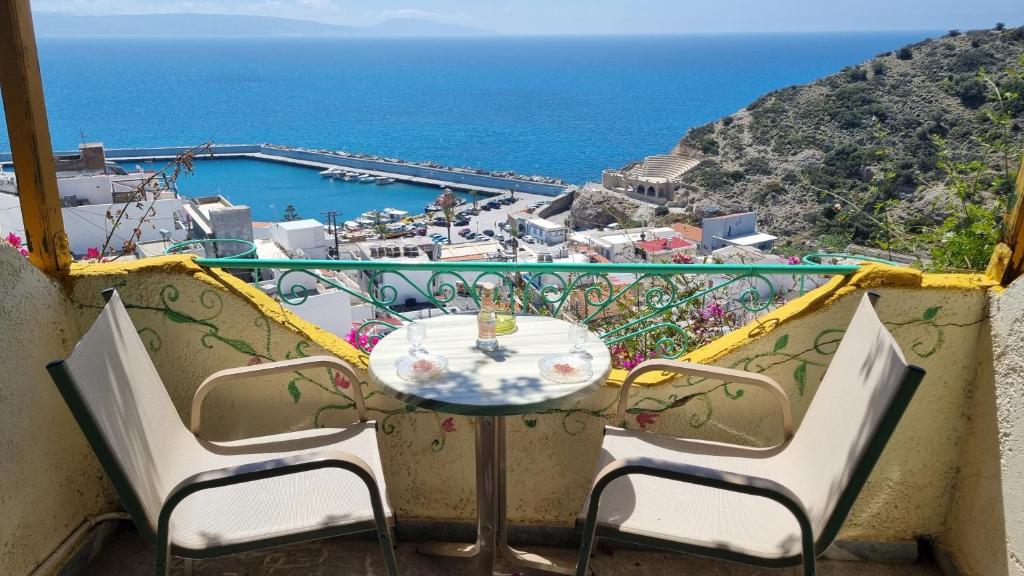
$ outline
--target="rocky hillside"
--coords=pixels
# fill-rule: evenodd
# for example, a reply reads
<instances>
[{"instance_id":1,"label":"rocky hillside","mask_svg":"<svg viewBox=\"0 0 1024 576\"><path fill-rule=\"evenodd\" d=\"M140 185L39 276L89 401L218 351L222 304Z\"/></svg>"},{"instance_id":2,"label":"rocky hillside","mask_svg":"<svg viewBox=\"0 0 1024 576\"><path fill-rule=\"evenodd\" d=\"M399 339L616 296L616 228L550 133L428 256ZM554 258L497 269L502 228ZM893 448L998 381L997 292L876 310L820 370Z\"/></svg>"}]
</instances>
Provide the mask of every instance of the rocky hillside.
<instances>
[{"instance_id":1,"label":"rocky hillside","mask_svg":"<svg viewBox=\"0 0 1024 576\"><path fill-rule=\"evenodd\" d=\"M979 73L984 70L1003 92L1018 92L1022 97L1004 107L1012 120L1000 133L1016 147L1024 143L1024 59L1024 28L1010 29L997 29L957 33L913 44L806 85L789 87L766 94L736 113L686 132L673 153L703 155L705 161L684 176L685 182L698 188L680 202L695 211L694 218L711 205L726 210L757 208L765 229L790 241L837 245L850 241L865 243L878 240L879 228L871 218L897 218L910 227L931 224L943 216L945 176L939 166L939 147L933 136L942 137L955 158L988 160L994 166L1003 161L984 145L997 136L988 112L993 111L995 90ZM899 213L880 216L880 207L888 201Z\"/></svg>"}]
</instances>

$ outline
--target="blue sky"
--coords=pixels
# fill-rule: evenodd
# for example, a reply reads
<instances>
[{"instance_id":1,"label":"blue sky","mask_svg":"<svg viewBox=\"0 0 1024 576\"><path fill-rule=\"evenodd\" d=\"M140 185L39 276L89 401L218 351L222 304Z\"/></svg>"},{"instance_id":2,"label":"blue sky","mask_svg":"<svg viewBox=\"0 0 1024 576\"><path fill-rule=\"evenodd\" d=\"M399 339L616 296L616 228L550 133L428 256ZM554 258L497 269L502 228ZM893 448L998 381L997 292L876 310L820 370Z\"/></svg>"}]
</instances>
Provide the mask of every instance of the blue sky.
<instances>
[{"instance_id":1,"label":"blue sky","mask_svg":"<svg viewBox=\"0 0 1024 576\"><path fill-rule=\"evenodd\" d=\"M34 0L31 5L37 11L85 14L132 14L193 12L264 15L316 20L336 24L367 25L391 18L415 18L466 25L507 34L722 33L828 31L933 30L987 28L999 21L1012 25L1024 24L1024 5L1021 0L609 0L409 0L394 2L386 0Z\"/></svg>"}]
</instances>

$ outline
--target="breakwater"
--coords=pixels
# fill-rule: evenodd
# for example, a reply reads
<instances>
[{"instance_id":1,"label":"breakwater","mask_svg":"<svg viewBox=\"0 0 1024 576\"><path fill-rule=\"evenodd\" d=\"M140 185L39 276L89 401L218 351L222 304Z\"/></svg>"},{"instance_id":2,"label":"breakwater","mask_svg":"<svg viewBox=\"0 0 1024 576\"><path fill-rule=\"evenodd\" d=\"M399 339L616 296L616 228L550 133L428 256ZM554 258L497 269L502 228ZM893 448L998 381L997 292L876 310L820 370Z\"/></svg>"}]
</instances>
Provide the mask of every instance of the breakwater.
<instances>
[{"instance_id":1,"label":"breakwater","mask_svg":"<svg viewBox=\"0 0 1024 576\"><path fill-rule=\"evenodd\" d=\"M478 169L442 166L428 162L414 162L332 150L316 150L269 144L245 144L241 145L215 144L204 157L221 158L250 158L322 169L336 167L393 178L410 183L435 186L444 186L467 190L471 189L494 193L521 192L555 197L565 192L570 187L557 179L539 176L525 176L507 172L490 172ZM105 149L107 160L123 162L133 161L170 160L190 147L153 147L149 148L121 148ZM1 153L0 165L11 163L11 153ZM56 152L57 156L74 155L78 152Z\"/></svg>"}]
</instances>

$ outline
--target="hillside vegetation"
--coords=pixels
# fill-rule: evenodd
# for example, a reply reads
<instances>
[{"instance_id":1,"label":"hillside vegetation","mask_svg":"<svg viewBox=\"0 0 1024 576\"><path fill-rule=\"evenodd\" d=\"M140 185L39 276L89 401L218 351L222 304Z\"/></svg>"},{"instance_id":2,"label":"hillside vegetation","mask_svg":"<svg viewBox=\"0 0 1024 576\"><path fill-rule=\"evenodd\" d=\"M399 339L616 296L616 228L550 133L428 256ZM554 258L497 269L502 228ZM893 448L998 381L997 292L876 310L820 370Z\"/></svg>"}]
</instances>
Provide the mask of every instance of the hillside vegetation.
<instances>
[{"instance_id":1,"label":"hillside vegetation","mask_svg":"<svg viewBox=\"0 0 1024 576\"><path fill-rule=\"evenodd\" d=\"M737 113L688 131L673 153L704 156L705 160L683 178L697 189L681 202L696 208L695 217L712 207L728 210L757 208L764 228L803 249L810 247L840 248L851 242L879 245L929 256L939 241L968 227L994 238L993 224L979 221L996 219L1017 171L1024 135L1024 68L1024 28L1008 29L999 26L991 30L959 32L913 44L805 85L789 87L765 94ZM954 255L948 267L979 268L976 255ZM992 212L988 215L968 214L968 205Z\"/></svg>"}]
</instances>

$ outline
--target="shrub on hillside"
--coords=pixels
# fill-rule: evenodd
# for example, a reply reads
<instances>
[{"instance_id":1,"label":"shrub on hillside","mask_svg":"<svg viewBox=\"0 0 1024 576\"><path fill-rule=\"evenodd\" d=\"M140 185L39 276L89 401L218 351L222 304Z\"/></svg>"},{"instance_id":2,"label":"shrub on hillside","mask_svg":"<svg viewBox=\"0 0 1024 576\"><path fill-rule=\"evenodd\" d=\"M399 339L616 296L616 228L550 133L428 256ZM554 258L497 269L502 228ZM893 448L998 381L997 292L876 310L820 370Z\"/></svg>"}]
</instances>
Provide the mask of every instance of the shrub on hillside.
<instances>
[{"instance_id":1,"label":"shrub on hillside","mask_svg":"<svg viewBox=\"0 0 1024 576\"><path fill-rule=\"evenodd\" d=\"M913 56L912 50L908 47L904 47L899 49L896 53L897 58L901 60L912 60Z\"/></svg>"},{"instance_id":2,"label":"shrub on hillside","mask_svg":"<svg viewBox=\"0 0 1024 576\"><path fill-rule=\"evenodd\" d=\"M665 206L659 206L655 208L654 213L656 217L665 216L669 214L669 209Z\"/></svg>"},{"instance_id":3,"label":"shrub on hillside","mask_svg":"<svg viewBox=\"0 0 1024 576\"><path fill-rule=\"evenodd\" d=\"M951 94L955 96L968 108L975 109L983 105L987 100L987 89L984 83L976 77L968 75L960 75L953 78L949 83L949 90Z\"/></svg>"}]
</instances>

